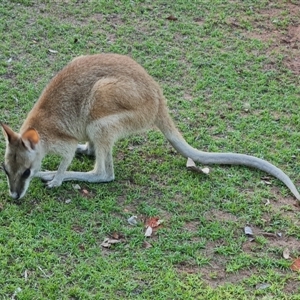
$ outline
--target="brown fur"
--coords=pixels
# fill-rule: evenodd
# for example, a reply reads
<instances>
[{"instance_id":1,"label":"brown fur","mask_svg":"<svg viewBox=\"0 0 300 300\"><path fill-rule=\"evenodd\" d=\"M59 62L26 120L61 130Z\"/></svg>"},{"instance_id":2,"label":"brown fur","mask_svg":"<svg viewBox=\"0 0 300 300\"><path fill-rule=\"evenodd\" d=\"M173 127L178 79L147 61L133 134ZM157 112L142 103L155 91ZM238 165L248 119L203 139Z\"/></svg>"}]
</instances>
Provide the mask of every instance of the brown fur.
<instances>
[{"instance_id":1,"label":"brown fur","mask_svg":"<svg viewBox=\"0 0 300 300\"><path fill-rule=\"evenodd\" d=\"M8 176L11 196L16 199L23 197L30 181L33 176L39 176L46 181L49 187L59 186L65 180L80 180L92 182L106 182L114 179L112 148L116 140L127 135L146 130L155 125L159 128L176 150L184 156L205 164L239 164L257 168L270 173L284 182L290 189L296 198L300 199L300 195L287 175L271 164L258 158L241 154L229 153L208 153L197 150L188 145L182 136L178 131L169 115L165 99L159 86L143 68L129 57L113 54L100 54L88 56L77 57L55 76L46 87L21 127L20 134L15 133L6 125L2 124L7 143L5 158L5 169ZM94 169L89 172L70 172L66 171L76 152L96 155L96 161ZM62 156L62 161L57 172L39 172L43 157L50 152L56 153ZM87 145L77 145L78 141L86 141ZM15 156L23 159L13 160ZM30 175L26 177L29 167Z\"/></svg>"}]
</instances>

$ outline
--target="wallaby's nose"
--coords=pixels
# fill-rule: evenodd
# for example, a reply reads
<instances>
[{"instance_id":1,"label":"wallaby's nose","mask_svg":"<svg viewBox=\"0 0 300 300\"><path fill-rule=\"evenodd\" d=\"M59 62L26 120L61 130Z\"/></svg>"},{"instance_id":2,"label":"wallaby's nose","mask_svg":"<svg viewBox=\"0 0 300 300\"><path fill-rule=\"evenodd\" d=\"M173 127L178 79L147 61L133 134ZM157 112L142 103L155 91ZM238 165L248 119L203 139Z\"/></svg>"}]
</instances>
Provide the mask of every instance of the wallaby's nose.
<instances>
[{"instance_id":1,"label":"wallaby's nose","mask_svg":"<svg viewBox=\"0 0 300 300\"><path fill-rule=\"evenodd\" d=\"M20 194L16 192L11 192L11 196L14 200L18 200L20 198Z\"/></svg>"}]
</instances>

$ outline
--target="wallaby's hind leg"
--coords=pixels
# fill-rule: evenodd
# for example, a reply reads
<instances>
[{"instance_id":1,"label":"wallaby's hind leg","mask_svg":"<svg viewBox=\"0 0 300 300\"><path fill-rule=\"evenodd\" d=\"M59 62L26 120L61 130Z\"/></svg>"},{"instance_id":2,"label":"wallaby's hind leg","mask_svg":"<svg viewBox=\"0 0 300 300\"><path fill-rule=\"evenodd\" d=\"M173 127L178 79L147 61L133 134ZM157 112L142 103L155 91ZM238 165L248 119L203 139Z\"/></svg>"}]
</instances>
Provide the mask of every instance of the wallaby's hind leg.
<instances>
[{"instance_id":1,"label":"wallaby's hind leg","mask_svg":"<svg viewBox=\"0 0 300 300\"><path fill-rule=\"evenodd\" d=\"M57 172L55 171L43 172L39 172L37 176L42 178L42 180L47 182L46 186L51 187L60 186L63 181L69 181L74 180L92 182L108 182L114 180L113 160L112 155L112 144L108 145L106 143L106 147L101 147L101 145L98 145L95 150L96 159L95 166L93 170L88 172L80 172L66 171L67 158L63 158L62 161ZM72 160L72 158L68 164L69 165Z\"/></svg>"},{"instance_id":2,"label":"wallaby's hind leg","mask_svg":"<svg viewBox=\"0 0 300 300\"><path fill-rule=\"evenodd\" d=\"M74 180L90 182L108 182L114 180L113 160L112 155L112 150L115 139L114 134L114 128L111 129L106 126L100 126L102 125L99 121L98 127L97 124L91 127L91 131L89 137L93 142L86 145L76 145L74 151L82 153L89 153L84 150L91 150L93 147L93 151L96 158L95 165L93 170L88 172L80 172L66 171L66 168L60 177L57 172L62 171L61 165L58 170L53 179L53 172L48 172L40 176L44 180L51 180L46 184L50 187L55 186L56 178L62 179L62 181L69 181ZM97 130L94 129L96 125Z\"/></svg>"},{"instance_id":3,"label":"wallaby's hind leg","mask_svg":"<svg viewBox=\"0 0 300 300\"><path fill-rule=\"evenodd\" d=\"M106 143L105 147L100 147L102 146L95 145L95 150L96 160L95 165L93 170L88 172L76 172L70 171L64 172L63 181L69 181L74 180L90 182L109 182L114 180L113 160L112 157L112 143L108 146Z\"/></svg>"},{"instance_id":4,"label":"wallaby's hind leg","mask_svg":"<svg viewBox=\"0 0 300 300\"><path fill-rule=\"evenodd\" d=\"M89 155L94 156L95 156L95 152L94 145L92 142L88 142L85 144L78 144L77 146L76 153L81 154Z\"/></svg>"}]
</instances>

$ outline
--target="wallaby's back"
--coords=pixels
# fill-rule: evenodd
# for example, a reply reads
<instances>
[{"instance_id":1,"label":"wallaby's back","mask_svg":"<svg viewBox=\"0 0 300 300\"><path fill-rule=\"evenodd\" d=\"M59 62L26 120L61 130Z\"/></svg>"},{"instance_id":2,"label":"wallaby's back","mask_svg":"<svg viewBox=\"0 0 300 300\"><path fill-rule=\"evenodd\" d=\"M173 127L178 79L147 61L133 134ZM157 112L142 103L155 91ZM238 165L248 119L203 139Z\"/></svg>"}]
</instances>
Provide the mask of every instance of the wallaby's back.
<instances>
[{"instance_id":1,"label":"wallaby's back","mask_svg":"<svg viewBox=\"0 0 300 300\"><path fill-rule=\"evenodd\" d=\"M29 114L21 129L21 133L29 127L34 127L41 131L45 131L52 130L57 131L61 134L72 135L78 138L85 139L85 127L90 123L98 119L118 114L124 112L135 112L142 118L141 125L148 128L153 125L158 109L160 101L165 102L160 87L147 73L141 66L129 57L115 54L97 54L88 56L80 56L72 61L53 78L43 91L39 99Z\"/></svg>"}]
</instances>

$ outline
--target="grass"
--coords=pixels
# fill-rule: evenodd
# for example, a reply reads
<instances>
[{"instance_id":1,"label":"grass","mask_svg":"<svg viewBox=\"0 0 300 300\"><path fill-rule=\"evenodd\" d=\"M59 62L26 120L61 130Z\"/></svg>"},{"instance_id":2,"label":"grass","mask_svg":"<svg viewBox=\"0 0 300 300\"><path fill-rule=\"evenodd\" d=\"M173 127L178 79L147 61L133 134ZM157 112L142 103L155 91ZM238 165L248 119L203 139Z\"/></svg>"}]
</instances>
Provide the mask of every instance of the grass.
<instances>
[{"instance_id":1,"label":"grass","mask_svg":"<svg viewBox=\"0 0 300 300\"><path fill-rule=\"evenodd\" d=\"M277 180L270 178L271 185L267 185L261 180L266 174L246 168L213 166L208 177L186 171L185 160L177 154L158 132L152 131L117 142L114 153L116 180L108 184L78 184L89 192L88 197L74 188L74 182L65 183L59 188L47 190L39 180L33 180L25 198L19 206L9 199L5 174L0 175L0 299L256 299L298 299L299 274L290 271L291 260L282 259L282 249L288 248L293 258L299 257L299 210L288 190ZM293 4L282 1L205 1L115 1L12 1L2 0L0 10L1 24L0 65L1 119L17 130L50 78L75 56L91 53L114 52L129 55L142 64L164 89L173 118L189 143L202 150L248 153L268 160L283 169L299 185L299 137L300 132L299 111L299 77L288 68L287 61L293 58L293 50L277 41L293 26L298 26L299 14L293 8ZM148 242L153 246L145 250L142 217L158 216L166 222ZM76 157L71 168L75 170L90 170L94 162L86 157ZM124 236L124 240L108 249L101 247L102 240L116 232ZM43 169L56 169L60 159L51 155L44 160ZM248 223L253 229L257 238L251 243L242 231ZM139 216L139 226L129 226L126 219L133 215ZM3 138L0 149L3 158L5 146ZM177 17L175 21L165 19L171 15ZM257 288L267 282L266 288Z\"/></svg>"}]
</instances>

